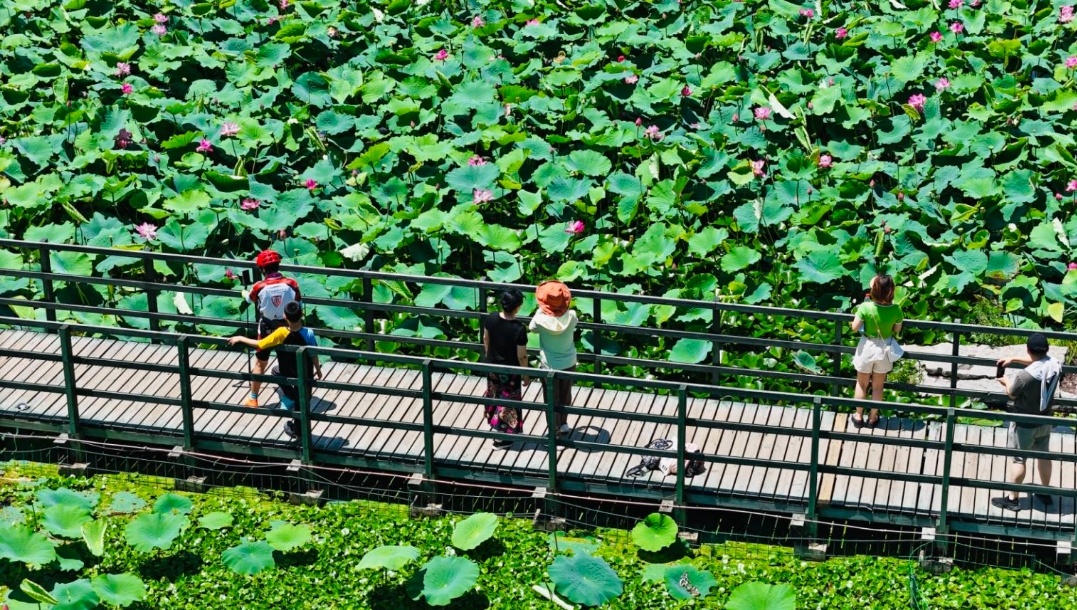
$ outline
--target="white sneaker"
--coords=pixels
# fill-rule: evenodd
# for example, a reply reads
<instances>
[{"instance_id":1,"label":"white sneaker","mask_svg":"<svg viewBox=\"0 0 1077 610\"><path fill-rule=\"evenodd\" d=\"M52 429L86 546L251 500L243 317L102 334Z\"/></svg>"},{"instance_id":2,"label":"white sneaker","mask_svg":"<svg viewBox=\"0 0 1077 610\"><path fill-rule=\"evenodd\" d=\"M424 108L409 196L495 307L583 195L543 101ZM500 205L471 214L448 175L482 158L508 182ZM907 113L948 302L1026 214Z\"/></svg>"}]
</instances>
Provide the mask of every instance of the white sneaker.
<instances>
[{"instance_id":1,"label":"white sneaker","mask_svg":"<svg viewBox=\"0 0 1077 610\"><path fill-rule=\"evenodd\" d=\"M559 430L560 434L565 435L569 434L572 432L572 428L567 424L562 424Z\"/></svg>"}]
</instances>

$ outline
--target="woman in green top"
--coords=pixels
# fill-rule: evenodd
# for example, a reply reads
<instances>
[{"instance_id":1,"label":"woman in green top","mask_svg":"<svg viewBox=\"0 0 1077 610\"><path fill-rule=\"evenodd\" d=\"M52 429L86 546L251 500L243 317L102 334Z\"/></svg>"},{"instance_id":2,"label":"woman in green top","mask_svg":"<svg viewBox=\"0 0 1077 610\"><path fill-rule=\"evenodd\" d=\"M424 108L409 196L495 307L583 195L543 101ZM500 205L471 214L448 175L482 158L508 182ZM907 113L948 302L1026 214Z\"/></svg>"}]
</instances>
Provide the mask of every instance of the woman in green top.
<instances>
[{"instance_id":1,"label":"woman in green top","mask_svg":"<svg viewBox=\"0 0 1077 610\"><path fill-rule=\"evenodd\" d=\"M866 398L869 385L872 391L872 400L880 402L883 398L883 389L887 374L892 370L893 364L888 356L890 339L901 330L903 315L900 308L893 304L894 282L890 275L878 274L871 280L869 298L855 308L852 329L862 335L854 355L853 362L857 375L854 398L861 400ZM857 407L852 421L856 429L864 426L863 407ZM879 410L872 408L866 424L872 429L878 424Z\"/></svg>"}]
</instances>

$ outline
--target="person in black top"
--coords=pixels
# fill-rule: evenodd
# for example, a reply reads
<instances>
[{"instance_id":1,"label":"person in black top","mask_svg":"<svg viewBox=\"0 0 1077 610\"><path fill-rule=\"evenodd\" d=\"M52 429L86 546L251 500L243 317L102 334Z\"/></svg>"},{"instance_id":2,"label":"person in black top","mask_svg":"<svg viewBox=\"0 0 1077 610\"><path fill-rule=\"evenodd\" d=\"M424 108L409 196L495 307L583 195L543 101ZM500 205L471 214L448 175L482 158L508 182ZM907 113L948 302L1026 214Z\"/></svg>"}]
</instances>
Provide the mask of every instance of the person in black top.
<instances>
[{"instance_id":1,"label":"person in black top","mask_svg":"<svg viewBox=\"0 0 1077 610\"><path fill-rule=\"evenodd\" d=\"M502 311L489 314L482 319L483 339L487 364L528 367L526 348L527 340L527 327L515 319L523 301L523 295L517 290L507 290L500 297ZM513 374L488 373L485 398L499 398L518 401L522 399L522 384L529 384L531 379ZM519 434L523 432L522 418L519 409L513 406L487 405L485 409L485 419L495 431L510 434ZM512 440L494 441L495 448L506 448L512 445Z\"/></svg>"}]
</instances>

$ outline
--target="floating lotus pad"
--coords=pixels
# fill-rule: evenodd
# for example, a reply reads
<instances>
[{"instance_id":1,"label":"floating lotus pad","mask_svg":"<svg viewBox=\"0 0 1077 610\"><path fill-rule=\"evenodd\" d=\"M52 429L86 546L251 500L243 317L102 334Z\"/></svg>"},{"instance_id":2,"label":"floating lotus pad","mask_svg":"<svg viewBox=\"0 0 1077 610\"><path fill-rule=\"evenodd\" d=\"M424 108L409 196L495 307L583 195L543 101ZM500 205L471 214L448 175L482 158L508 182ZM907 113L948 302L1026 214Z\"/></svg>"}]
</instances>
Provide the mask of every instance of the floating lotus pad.
<instances>
[{"instance_id":1,"label":"floating lotus pad","mask_svg":"<svg viewBox=\"0 0 1077 610\"><path fill-rule=\"evenodd\" d=\"M145 585L141 579L131 574L125 573L121 574L111 574L95 577L92 582L93 589L102 601L114 606L125 607L133 603L144 599L146 592Z\"/></svg>"},{"instance_id":2,"label":"floating lotus pad","mask_svg":"<svg viewBox=\"0 0 1077 610\"><path fill-rule=\"evenodd\" d=\"M464 557L436 557L425 564L421 570L423 587L420 596L425 598L428 604L434 606L445 606L474 587L477 582L480 572L478 565L474 562Z\"/></svg>"},{"instance_id":3,"label":"floating lotus pad","mask_svg":"<svg viewBox=\"0 0 1077 610\"><path fill-rule=\"evenodd\" d=\"M272 528L266 535L266 540L273 549L283 552L287 552L299 547L309 542L312 534L310 527L305 525L295 525L287 523L279 522L274 524Z\"/></svg>"},{"instance_id":4,"label":"floating lotus pad","mask_svg":"<svg viewBox=\"0 0 1077 610\"><path fill-rule=\"evenodd\" d=\"M796 597L792 586L785 584L774 585L758 582L749 582L741 585L733 590L725 606L726 610L796 610Z\"/></svg>"},{"instance_id":5,"label":"floating lotus pad","mask_svg":"<svg viewBox=\"0 0 1077 610\"><path fill-rule=\"evenodd\" d=\"M11 561L40 566L50 563L57 558L53 544L44 536L23 527L7 525L0 525L0 557Z\"/></svg>"},{"instance_id":6,"label":"floating lotus pad","mask_svg":"<svg viewBox=\"0 0 1077 610\"><path fill-rule=\"evenodd\" d=\"M387 545L370 550L364 555L357 567L359 569L385 569L398 572L405 564L418 559L420 553L417 548L410 546Z\"/></svg>"},{"instance_id":7,"label":"floating lotus pad","mask_svg":"<svg viewBox=\"0 0 1077 610\"><path fill-rule=\"evenodd\" d=\"M273 555L273 548L265 541L248 542L249 541L225 550L222 554L222 558L226 566L238 574L251 575L276 567Z\"/></svg>"},{"instance_id":8,"label":"floating lotus pad","mask_svg":"<svg viewBox=\"0 0 1077 610\"><path fill-rule=\"evenodd\" d=\"M125 531L125 538L135 549L141 552L149 552L155 549L167 550L182 531L189 524L189 520L184 516L171 514L150 513L141 515L129 522Z\"/></svg>"},{"instance_id":9,"label":"floating lotus pad","mask_svg":"<svg viewBox=\"0 0 1077 610\"><path fill-rule=\"evenodd\" d=\"M228 512L213 512L205 515L198 519L199 526L209 530L219 530L230 526L234 523L234 518L232 514Z\"/></svg>"},{"instance_id":10,"label":"floating lotus pad","mask_svg":"<svg viewBox=\"0 0 1077 610\"><path fill-rule=\"evenodd\" d=\"M599 606L619 596L623 591L623 583L614 570L604 560L585 553L570 556L558 555L548 569L548 574L556 588L556 592L573 602L588 606Z\"/></svg>"},{"instance_id":11,"label":"floating lotus pad","mask_svg":"<svg viewBox=\"0 0 1077 610\"><path fill-rule=\"evenodd\" d=\"M684 600L696 599L706 597L710 591L718 582L709 571L702 571L689 564L677 564L667 568L663 577L668 591L673 599Z\"/></svg>"},{"instance_id":12,"label":"floating lotus pad","mask_svg":"<svg viewBox=\"0 0 1077 610\"><path fill-rule=\"evenodd\" d=\"M678 527L675 521L667 515L656 513L652 513L634 527L631 533L633 541L642 549L646 551L657 552L670 545L677 539Z\"/></svg>"}]
</instances>

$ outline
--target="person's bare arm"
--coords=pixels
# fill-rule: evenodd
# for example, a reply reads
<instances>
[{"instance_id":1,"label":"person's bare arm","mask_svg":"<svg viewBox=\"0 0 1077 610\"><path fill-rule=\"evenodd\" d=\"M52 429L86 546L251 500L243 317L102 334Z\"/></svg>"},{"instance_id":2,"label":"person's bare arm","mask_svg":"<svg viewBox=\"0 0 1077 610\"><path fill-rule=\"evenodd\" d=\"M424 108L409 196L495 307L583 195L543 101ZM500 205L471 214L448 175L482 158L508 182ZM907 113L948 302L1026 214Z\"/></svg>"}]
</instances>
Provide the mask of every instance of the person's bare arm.
<instances>
[{"instance_id":1,"label":"person's bare arm","mask_svg":"<svg viewBox=\"0 0 1077 610\"><path fill-rule=\"evenodd\" d=\"M1004 388L1007 394L1011 398L1015 398L1015 397L1011 388L1011 380L1007 377L1001 377L996 379Z\"/></svg>"},{"instance_id":2,"label":"person's bare arm","mask_svg":"<svg viewBox=\"0 0 1077 610\"><path fill-rule=\"evenodd\" d=\"M323 376L319 358L317 355L311 355L313 365L314 369L314 377L319 380L323 378Z\"/></svg>"},{"instance_id":3,"label":"person's bare arm","mask_svg":"<svg viewBox=\"0 0 1077 610\"><path fill-rule=\"evenodd\" d=\"M487 358L489 358L490 346L490 340L489 331L484 328L483 333L482 339L484 347L484 353Z\"/></svg>"},{"instance_id":4,"label":"person's bare arm","mask_svg":"<svg viewBox=\"0 0 1077 610\"><path fill-rule=\"evenodd\" d=\"M246 346L254 349L258 349L258 342L257 340L242 336L234 336L228 339L228 343L231 347L237 344L242 344Z\"/></svg>"},{"instance_id":5,"label":"person's bare arm","mask_svg":"<svg viewBox=\"0 0 1077 610\"><path fill-rule=\"evenodd\" d=\"M860 332L865 322L858 316L854 316L854 317L851 323L851 327L854 332Z\"/></svg>"},{"instance_id":6,"label":"person's bare arm","mask_svg":"<svg viewBox=\"0 0 1077 610\"><path fill-rule=\"evenodd\" d=\"M1027 367L1033 362L1026 354L1025 356L1017 356L999 359L996 365L1006 367L1012 364L1019 364Z\"/></svg>"},{"instance_id":7,"label":"person's bare arm","mask_svg":"<svg viewBox=\"0 0 1077 610\"><path fill-rule=\"evenodd\" d=\"M897 322L899 323L894 324L892 328L892 336L896 336L899 335L902 329L903 323L901 322Z\"/></svg>"}]
</instances>

